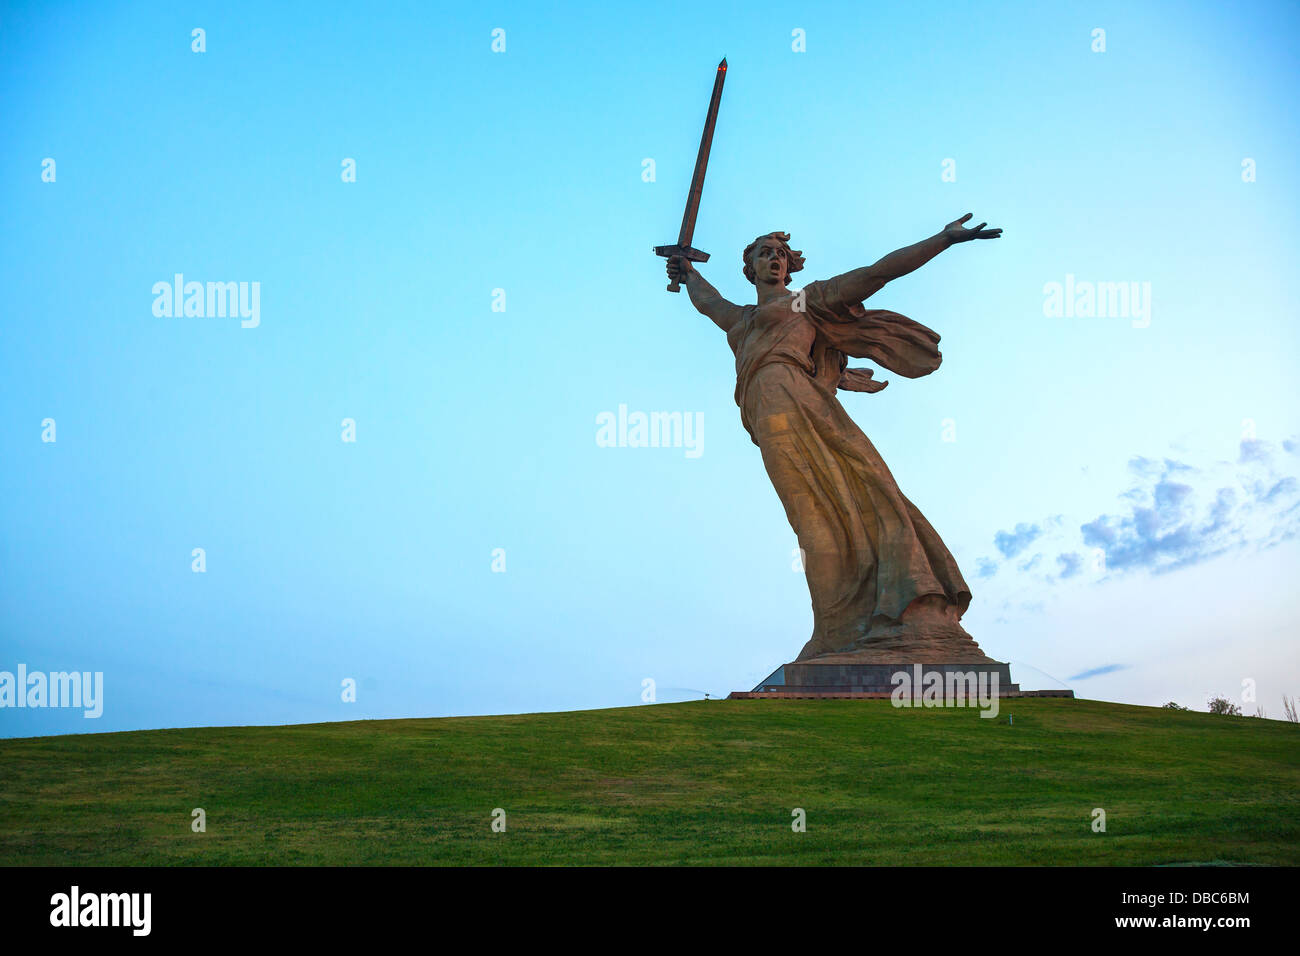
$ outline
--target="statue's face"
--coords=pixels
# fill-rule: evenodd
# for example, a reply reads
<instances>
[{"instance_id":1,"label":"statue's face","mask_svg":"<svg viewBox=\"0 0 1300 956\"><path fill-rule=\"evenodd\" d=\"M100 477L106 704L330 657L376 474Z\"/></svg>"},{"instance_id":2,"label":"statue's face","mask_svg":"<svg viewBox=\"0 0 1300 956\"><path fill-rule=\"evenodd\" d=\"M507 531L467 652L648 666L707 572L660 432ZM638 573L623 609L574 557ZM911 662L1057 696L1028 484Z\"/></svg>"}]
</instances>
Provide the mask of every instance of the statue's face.
<instances>
[{"instance_id":1,"label":"statue's face","mask_svg":"<svg viewBox=\"0 0 1300 956\"><path fill-rule=\"evenodd\" d=\"M751 253L751 266L755 274L756 283L765 283L783 286L788 274L788 259L786 250L783 244L773 239L766 239Z\"/></svg>"}]
</instances>

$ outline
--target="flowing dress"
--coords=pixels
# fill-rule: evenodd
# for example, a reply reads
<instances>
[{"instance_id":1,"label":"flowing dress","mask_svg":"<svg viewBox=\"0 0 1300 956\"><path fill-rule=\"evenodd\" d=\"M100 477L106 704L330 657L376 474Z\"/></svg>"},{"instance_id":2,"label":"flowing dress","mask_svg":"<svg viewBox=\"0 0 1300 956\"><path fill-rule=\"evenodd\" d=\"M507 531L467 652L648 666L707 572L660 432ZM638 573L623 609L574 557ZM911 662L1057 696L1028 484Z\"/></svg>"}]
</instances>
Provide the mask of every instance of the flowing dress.
<instances>
[{"instance_id":1,"label":"flowing dress","mask_svg":"<svg viewBox=\"0 0 1300 956\"><path fill-rule=\"evenodd\" d=\"M836 396L837 388L873 392L888 384L874 381L870 370L846 369L847 356L864 357L910 378L927 374L939 366L938 334L904 316L843 301L835 279L816 282L767 304L744 306L728 334L737 369L736 400L745 427L756 445L802 550L814 615L813 635L797 659L849 652L857 659L963 661L987 659L958 623L972 596L950 552L922 513L905 497L871 441L844 410Z\"/></svg>"}]
</instances>

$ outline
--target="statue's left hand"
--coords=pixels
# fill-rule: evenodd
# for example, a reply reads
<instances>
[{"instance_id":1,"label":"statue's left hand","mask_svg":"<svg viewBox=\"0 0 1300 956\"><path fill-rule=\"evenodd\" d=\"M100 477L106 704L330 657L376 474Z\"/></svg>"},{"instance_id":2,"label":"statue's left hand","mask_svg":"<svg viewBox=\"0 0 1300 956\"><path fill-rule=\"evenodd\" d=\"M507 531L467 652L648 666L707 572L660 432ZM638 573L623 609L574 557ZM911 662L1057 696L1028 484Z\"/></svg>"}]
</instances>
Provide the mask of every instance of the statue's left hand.
<instances>
[{"instance_id":1,"label":"statue's left hand","mask_svg":"<svg viewBox=\"0 0 1300 956\"><path fill-rule=\"evenodd\" d=\"M957 220L946 225L943 230L943 235L948 238L950 242L956 243L976 239L988 239L999 238L1002 232L1002 228L986 229L987 223L983 222L971 229L964 228L963 224L972 219L972 214L968 213Z\"/></svg>"}]
</instances>

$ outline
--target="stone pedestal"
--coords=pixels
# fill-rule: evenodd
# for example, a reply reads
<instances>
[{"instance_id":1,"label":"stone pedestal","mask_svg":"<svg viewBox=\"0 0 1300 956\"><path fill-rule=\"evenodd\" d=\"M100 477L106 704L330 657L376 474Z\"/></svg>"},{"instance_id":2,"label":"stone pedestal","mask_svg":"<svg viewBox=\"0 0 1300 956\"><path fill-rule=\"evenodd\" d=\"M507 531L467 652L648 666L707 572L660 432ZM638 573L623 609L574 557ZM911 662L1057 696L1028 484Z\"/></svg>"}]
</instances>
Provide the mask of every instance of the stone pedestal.
<instances>
[{"instance_id":1,"label":"stone pedestal","mask_svg":"<svg viewBox=\"0 0 1300 956\"><path fill-rule=\"evenodd\" d=\"M899 684L894 675L905 674L909 686L918 682L918 666L920 681L930 672L942 674L945 687L949 684L949 674L970 678L973 689L976 680L985 679L990 687L996 678L999 693L1019 691L1018 686L1012 683L1009 664L988 660L982 663L926 663L906 662L884 663L846 663L823 659L787 663L755 687L753 693L766 691L850 693L857 692L878 692L891 693ZM954 677L951 682L956 686L965 682Z\"/></svg>"},{"instance_id":2,"label":"stone pedestal","mask_svg":"<svg viewBox=\"0 0 1300 956\"><path fill-rule=\"evenodd\" d=\"M813 698L824 697L889 698L901 685L908 697L920 701L927 685L934 688L931 692L944 701L977 700L982 685L985 699L995 693L999 697L1073 697L1072 690L1023 691L1012 680L1009 664L988 659L966 662L881 661L874 655L865 660L854 654L832 654L817 658L784 664L749 692L733 692L730 698L797 697Z\"/></svg>"}]
</instances>

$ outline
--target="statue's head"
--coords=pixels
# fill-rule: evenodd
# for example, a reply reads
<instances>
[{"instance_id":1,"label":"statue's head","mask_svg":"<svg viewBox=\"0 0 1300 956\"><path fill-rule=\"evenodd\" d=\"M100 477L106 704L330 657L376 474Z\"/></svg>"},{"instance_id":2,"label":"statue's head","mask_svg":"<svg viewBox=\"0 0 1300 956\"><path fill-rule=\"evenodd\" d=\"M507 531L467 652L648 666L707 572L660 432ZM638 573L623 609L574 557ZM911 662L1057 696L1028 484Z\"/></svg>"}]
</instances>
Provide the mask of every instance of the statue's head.
<instances>
[{"instance_id":1,"label":"statue's head","mask_svg":"<svg viewBox=\"0 0 1300 956\"><path fill-rule=\"evenodd\" d=\"M791 280L791 274L802 269L805 261L800 251L792 249L789 244L790 234L783 232L775 231L758 237L746 247L743 253L745 277L756 285L764 283L788 285Z\"/></svg>"}]
</instances>

